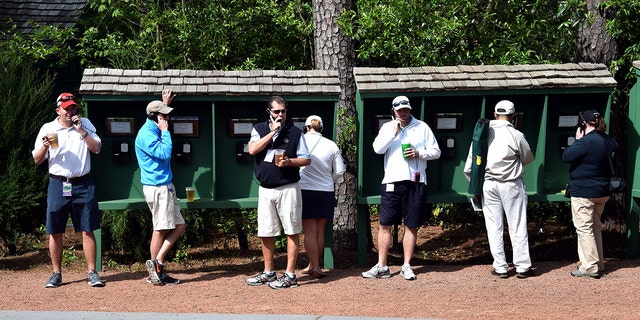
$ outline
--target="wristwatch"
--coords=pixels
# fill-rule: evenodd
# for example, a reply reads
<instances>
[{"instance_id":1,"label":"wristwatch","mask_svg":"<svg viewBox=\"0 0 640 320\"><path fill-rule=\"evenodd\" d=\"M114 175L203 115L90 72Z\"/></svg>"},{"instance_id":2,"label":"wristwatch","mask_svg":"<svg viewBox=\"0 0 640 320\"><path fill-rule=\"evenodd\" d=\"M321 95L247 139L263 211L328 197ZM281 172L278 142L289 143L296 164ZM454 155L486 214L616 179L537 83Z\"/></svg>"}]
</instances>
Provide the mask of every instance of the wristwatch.
<instances>
[{"instance_id":1,"label":"wristwatch","mask_svg":"<svg viewBox=\"0 0 640 320\"><path fill-rule=\"evenodd\" d=\"M83 134L81 134L81 140L84 140L88 135L88 133L86 132Z\"/></svg>"}]
</instances>

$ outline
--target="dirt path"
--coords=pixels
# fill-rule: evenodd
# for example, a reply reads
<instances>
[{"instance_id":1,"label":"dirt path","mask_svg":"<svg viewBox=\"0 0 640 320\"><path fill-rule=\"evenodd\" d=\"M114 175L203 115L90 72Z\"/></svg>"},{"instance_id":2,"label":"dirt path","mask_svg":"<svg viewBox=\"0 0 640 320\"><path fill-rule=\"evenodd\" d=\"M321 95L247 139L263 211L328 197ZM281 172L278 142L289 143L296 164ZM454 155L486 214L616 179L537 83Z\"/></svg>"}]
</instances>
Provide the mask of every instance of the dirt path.
<instances>
[{"instance_id":1,"label":"dirt path","mask_svg":"<svg viewBox=\"0 0 640 320\"><path fill-rule=\"evenodd\" d=\"M607 266L609 270L601 279L575 278L568 275L575 265L565 262L546 262L537 264L538 277L519 279L513 276L507 279L498 279L490 275L491 265L429 265L417 266L418 280L409 282L397 275L398 267L392 266L393 276L389 279L363 279L359 274L367 268L355 268L331 270L326 278L319 280L299 275L300 287L283 290L273 290L266 286L250 287L243 281L252 273L233 270L234 266L219 266L189 267L171 272L183 282L173 286L153 286L146 283L146 273L141 266L133 266L138 271L106 271L101 274L108 284L103 288L89 288L84 272L76 270L63 273L64 285L56 289L44 289L43 285L49 274L49 268L45 265L26 270L0 270L0 282L3 288L0 294L0 307L5 310L56 310L118 312L217 313L244 314L307 314L353 316L459 319L567 319L571 318L592 319L640 319L640 259L608 261Z\"/></svg>"},{"instance_id":2,"label":"dirt path","mask_svg":"<svg viewBox=\"0 0 640 320\"><path fill-rule=\"evenodd\" d=\"M395 248L390 259L392 277L388 279L364 279L359 275L374 263L377 255L371 251L368 266L357 266L356 252L343 252L336 255L336 269L328 271L328 276L320 281L298 273L300 287L275 291L267 286L253 287L245 285L245 279L263 268L258 246L253 240L250 253L228 249L224 255L217 249L209 247L208 252L191 252L192 260L185 264L168 263L167 268L170 274L182 280L180 285L153 286L145 282L147 274L141 261L103 271L101 275L107 283L104 288L90 288L87 284L81 253L76 252L80 259L63 269L64 286L54 289L43 289L51 270L46 250L15 257L0 258L0 309L40 311L53 310L72 311L250 314L285 314L415 318L474 319L640 319L640 259L619 259L621 245L605 234L605 257L609 257L606 263L607 273L600 279L570 277L577 259L575 238L568 232L537 234L534 227L530 232L532 258L538 276L521 280L513 276L503 280L490 275L491 268L486 239L480 229L447 232L435 227L421 229L414 265L418 278L414 281L406 281L398 275L401 249ZM287 262L281 254L275 262L280 273ZM303 250L297 266L303 266L306 262Z\"/></svg>"}]
</instances>

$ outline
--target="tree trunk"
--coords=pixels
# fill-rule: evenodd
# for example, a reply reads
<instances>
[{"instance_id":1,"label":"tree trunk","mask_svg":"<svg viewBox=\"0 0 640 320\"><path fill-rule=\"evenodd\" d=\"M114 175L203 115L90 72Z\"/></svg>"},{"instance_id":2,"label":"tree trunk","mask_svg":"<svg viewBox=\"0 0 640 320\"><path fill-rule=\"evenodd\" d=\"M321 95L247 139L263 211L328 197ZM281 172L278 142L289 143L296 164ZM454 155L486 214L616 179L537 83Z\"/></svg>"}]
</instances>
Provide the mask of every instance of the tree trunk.
<instances>
[{"instance_id":1,"label":"tree trunk","mask_svg":"<svg viewBox=\"0 0 640 320\"><path fill-rule=\"evenodd\" d=\"M598 10L598 4L604 0L586 0L586 7L588 15L583 23L578 29L576 49L575 53L577 62L603 63L610 66L612 60L618 58L618 50L616 41L607 33L606 24L607 18L612 18L614 12ZM628 96L620 94L618 103L613 103L608 128L609 134L618 142L619 146L617 158L623 160L616 163L616 172L625 172L627 155L627 137L625 133L628 110L626 109ZM613 201L609 201L602 217L606 230L621 229L621 224L625 221L626 213L625 205L626 201L624 194L618 194L612 197Z\"/></svg>"},{"instance_id":2,"label":"tree trunk","mask_svg":"<svg viewBox=\"0 0 640 320\"><path fill-rule=\"evenodd\" d=\"M575 57L577 62L603 63L609 65L612 60L617 57L617 45L614 39L607 33L606 26L606 13L598 9L598 4L603 0L587 0L586 4L588 16L583 23L578 29Z\"/></svg>"},{"instance_id":3,"label":"tree trunk","mask_svg":"<svg viewBox=\"0 0 640 320\"><path fill-rule=\"evenodd\" d=\"M353 0L313 0L314 36L314 54L316 70L337 70L339 75L341 92L338 104L338 118L341 120L336 122L337 143L341 150L347 167L345 174L338 184L336 192L338 198L336 212L334 219L334 244L336 248L355 249L357 242L357 139L356 131L357 115L355 103L356 86L353 71L355 63L355 51L352 39L342 33L337 23L341 13L353 9Z\"/></svg>"}]
</instances>

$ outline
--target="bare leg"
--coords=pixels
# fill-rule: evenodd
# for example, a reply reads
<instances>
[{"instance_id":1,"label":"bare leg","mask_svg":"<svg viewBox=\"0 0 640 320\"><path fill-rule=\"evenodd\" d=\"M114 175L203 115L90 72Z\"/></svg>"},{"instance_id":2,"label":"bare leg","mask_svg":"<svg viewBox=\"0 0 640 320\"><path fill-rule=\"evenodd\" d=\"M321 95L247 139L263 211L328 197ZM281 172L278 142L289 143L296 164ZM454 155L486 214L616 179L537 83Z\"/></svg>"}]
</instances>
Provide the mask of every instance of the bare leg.
<instances>
[{"instance_id":1,"label":"bare leg","mask_svg":"<svg viewBox=\"0 0 640 320\"><path fill-rule=\"evenodd\" d=\"M313 218L309 219L303 219L302 221L304 233L304 244L309 260L309 265L303 271L310 271L319 268L319 258L318 245L317 241L318 233L317 219Z\"/></svg>"},{"instance_id":2,"label":"bare leg","mask_svg":"<svg viewBox=\"0 0 640 320\"><path fill-rule=\"evenodd\" d=\"M63 245L63 233L58 234L49 234L49 249L53 270L55 272L61 272L62 257Z\"/></svg>"},{"instance_id":3,"label":"bare leg","mask_svg":"<svg viewBox=\"0 0 640 320\"><path fill-rule=\"evenodd\" d=\"M295 269L298 255L299 251L299 233L294 235L287 235L287 265L286 272L291 273L295 273Z\"/></svg>"},{"instance_id":4,"label":"bare leg","mask_svg":"<svg viewBox=\"0 0 640 320\"><path fill-rule=\"evenodd\" d=\"M156 257L160 263L164 262L166 256L175 243L182 234L186 228L186 224L180 224L176 225L175 229L168 230L165 235Z\"/></svg>"},{"instance_id":5,"label":"bare leg","mask_svg":"<svg viewBox=\"0 0 640 320\"><path fill-rule=\"evenodd\" d=\"M414 251L417 239L417 228L410 228L405 226L404 234L403 239L404 265L410 265L411 260L413 256Z\"/></svg>"},{"instance_id":6,"label":"bare leg","mask_svg":"<svg viewBox=\"0 0 640 320\"><path fill-rule=\"evenodd\" d=\"M88 273L95 270L96 266L96 240L93 232L86 232L82 231L83 243L83 249L87 266Z\"/></svg>"},{"instance_id":7,"label":"bare leg","mask_svg":"<svg viewBox=\"0 0 640 320\"><path fill-rule=\"evenodd\" d=\"M378 242L378 264L381 266L387 266L388 261L387 260L388 253L391 247L392 243L391 226L385 226L379 225Z\"/></svg>"},{"instance_id":8,"label":"bare leg","mask_svg":"<svg viewBox=\"0 0 640 320\"><path fill-rule=\"evenodd\" d=\"M275 270L275 241L274 237L261 237L262 246L262 250L264 263L264 271L271 272Z\"/></svg>"}]
</instances>

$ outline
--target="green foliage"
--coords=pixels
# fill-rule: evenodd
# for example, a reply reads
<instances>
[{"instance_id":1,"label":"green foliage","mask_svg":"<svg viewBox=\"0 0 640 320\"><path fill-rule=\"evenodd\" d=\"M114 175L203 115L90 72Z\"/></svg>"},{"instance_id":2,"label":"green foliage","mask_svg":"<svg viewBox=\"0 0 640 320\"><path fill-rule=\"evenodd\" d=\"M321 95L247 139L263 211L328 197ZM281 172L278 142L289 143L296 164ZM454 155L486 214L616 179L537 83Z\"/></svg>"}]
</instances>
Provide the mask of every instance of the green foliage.
<instances>
[{"instance_id":1,"label":"green foliage","mask_svg":"<svg viewBox=\"0 0 640 320\"><path fill-rule=\"evenodd\" d=\"M440 226L442 229L447 230L457 229L459 227L466 228L467 226L480 223L483 219L479 219L480 215L471 208L470 204L464 203L465 204L457 203L439 203L434 205L432 212L432 217L430 223Z\"/></svg>"},{"instance_id":2,"label":"green foliage","mask_svg":"<svg viewBox=\"0 0 640 320\"><path fill-rule=\"evenodd\" d=\"M253 235L257 229L257 215L255 209L188 209L181 212L185 220L186 228L184 233L178 240L170 254L170 259L177 262L184 262L189 259L189 249L204 245L216 240L214 237L222 237L226 247L229 241L238 241L237 234L239 229ZM136 261L146 260L149 255L149 245L152 233L152 223L150 211L146 210L108 210L103 212L102 223L102 231L103 248L111 253L129 256L131 260Z\"/></svg>"},{"instance_id":3,"label":"green foliage","mask_svg":"<svg viewBox=\"0 0 640 320\"><path fill-rule=\"evenodd\" d=\"M336 143L340 150L343 156L347 159L353 160L357 155L357 122L356 115L351 112L345 107L341 107L337 109L336 119L340 119L341 124L337 133Z\"/></svg>"},{"instance_id":4,"label":"green foliage","mask_svg":"<svg viewBox=\"0 0 640 320\"><path fill-rule=\"evenodd\" d=\"M47 177L46 166L36 166L31 155L35 139L41 125L46 121L51 121L52 108L49 101L53 84L52 76L38 74L38 70L25 64L20 64L21 58L4 55L0 59L0 94L5 102L0 105L0 112L3 116L3 124L0 128L0 182L0 213L0 247L4 249L6 254L16 254L21 235L30 234L40 225L44 223L43 209L46 204L45 195Z\"/></svg>"},{"instance_id":5,"label":"green foliage","mask_svg":"<svg viewBox=\"0 0 640 320\"><path fill-rule=\"evenodd\" d=\"M76 247L72 246L68 248L63 248L62 257L62 262L63 266L68 266L70 265L77 260L78 260L78 256L75 255L75 248Z\"/></svg>"},{"instance_id":6,"label":"green foliage","mask_svg":"<svg viewBox=\"0 0 640 320\"><path fill-rule=\"evenodd\" d=\"M80 41L79 53L82 58L82 64L88 67L101 67L155 69L204 69L208 70L225 69L311 69L313 35L311 5L309 1L298 0L285 2L272 0L242 1L233 0L219 1L160 1L126 0L114 2L110 0L89 0L88 5L90 12L83 22L85 29Z\"/></svg>"},{"instance_id":7,"label":"green foliage","mask_svg":"<svg viewBox=\"0 0 640 320\"><path fill-rule=\"evenodd\" d=\"M103 249L118 253L129 253L133 255L133 259L137 261L146 260L149 255L149 247L152 231L152 226L151 215L148 210L104 210L102 216L102 233Z\"/></svg>"},{"instance_id":8,"label":"green foliage","mask_svg":"<svg viewBox=\"0 0 640 320\"><path fill-rule=\"evenodd\" d=\"M484 220L482 216L482 212L475 212L468 203L441 203L433 205L432 216L430 223L437 225L446 230L453 230L460 227L465 228L475 225L484 225ZM527 209L527 214L528 222L536 224L540 228L546 225L563 226L571 226L571 210L569 202L529 202Z\"/></svg>"},{"instance_id":9,"label":"green foliage","mask_svg":"<svg viewBox=\"0 0 640 320\"><path fill-rule=\"evenodd\" d=\"M486 2L471 1L427 0L408 1L403 0L378 1L374 0L357 0L358 12L346 16L341 22L357 43L357 56L359 65L374 66L412 66L433 65L516 64L570 61L574 46L574 31L563 24L574 11L558 11L560 1L529 0L521 1L502 0Z\"/></svg>"},{"instance_id":10,"label":"green foliage","mask_svg":"<svg viewBox=\"0 0 640 320\"><path fill-rule=\"evenodd\" d=\"M3 53L3 57L0 57L0 61L7 63L15 63L19 65L37 63L44 67L60 67L65 65L76 54L71 48L72 42L71 40L75 38L74 29L65 29L54 26L47 26L39 27L31 22L34 29L34 33L22 34L17 31L15 24L10 30L0 32L0 37L8 39L0 43L0 49Z\"/></svg>"}]
</instances>

